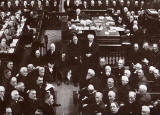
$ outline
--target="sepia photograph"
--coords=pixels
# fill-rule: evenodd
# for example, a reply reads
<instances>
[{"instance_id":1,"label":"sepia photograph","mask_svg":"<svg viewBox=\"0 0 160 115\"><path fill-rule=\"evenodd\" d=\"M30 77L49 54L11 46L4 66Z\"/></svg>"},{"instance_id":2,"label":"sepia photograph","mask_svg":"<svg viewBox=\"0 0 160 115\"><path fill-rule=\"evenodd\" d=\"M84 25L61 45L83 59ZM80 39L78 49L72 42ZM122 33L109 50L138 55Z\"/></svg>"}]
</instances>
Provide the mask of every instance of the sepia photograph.
<instances>
[{"instance_id":1,"label":"sepia photograph","mask_svg":"<svg viewBox=\"0 0 160 115\"><path fill-rule=\"evenodd\" d=\"M0 115L160 115L160 0L0 0Z\"/></svg>"}]
</instances>

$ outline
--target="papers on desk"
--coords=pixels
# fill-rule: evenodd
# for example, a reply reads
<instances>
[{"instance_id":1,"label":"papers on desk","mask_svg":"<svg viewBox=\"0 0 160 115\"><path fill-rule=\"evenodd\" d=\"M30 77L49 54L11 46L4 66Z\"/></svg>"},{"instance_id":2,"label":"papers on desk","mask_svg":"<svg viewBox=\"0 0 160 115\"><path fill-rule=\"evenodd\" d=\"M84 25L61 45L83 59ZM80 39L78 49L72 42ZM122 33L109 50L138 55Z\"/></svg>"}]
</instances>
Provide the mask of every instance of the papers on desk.
<instances>
[{"instance_id":1,"label":"papers on desk","mask_svg":"<svg viewBox=\"0 0 160 115\"><path fill-rule=\"evenodd\" d=\"M109 21L114 21L112 17L110 16L106 16L105 18Z\"/></svg>"},{"instance_id":2,"label":"papers on desk","mask_svg":"<svg viewBox=\"0 0 160 115\"><path fill-rule=\"evenodd\" d=\"M104 19L104 16L99 16L99 19L102 20Z\"/></svg>"},{"instance_id":3,"label":"papers on desk","mask_svg":"<svg viewBox=\"0 0 160 115\"><path fill-rule=\"evenodd\" d=\"M89 27L88 26L82 27L84 26L78 26L77 25L76 30L89 30Z\"/></svg>"},{"instance_id":4,"label":"papers on desk","mask_svg":"<svg viewBox=\"0 0 160 115\"><path fill-rule=\"evenodd\" d=\"M158 12L154 9L148 9L148 11L152 14L158 14Z\"/></svg>"},{"instance_id":5,"label":"papers on desk","mask_svg":"<svg viewBox=\"0 0 160 115\"><path fill-rule=\"evenodd\" d=\"M14 50L14 48L10 48L8 51L8 53L14 53L15 48Z\"/></svg>"},{"instance_id":6,"label":"papers on desk","mask_svg":"<svg viewBox=\"0 0 160 115\"><path fill-rule=\"evenodd\" d=\"M120 31L125 31L125 29L121 27L110 27L111 30Z\"/></svg>"},{"instance_id":7,"label":"papers on desk","mask_svg":"<svg viewBox=\"0 0 160 115\"><path fill-rule=\"evenodd\" d=\"M90 30L96 30L98 29L94 26L90 26Z\"/></svg>"}]
</instances>

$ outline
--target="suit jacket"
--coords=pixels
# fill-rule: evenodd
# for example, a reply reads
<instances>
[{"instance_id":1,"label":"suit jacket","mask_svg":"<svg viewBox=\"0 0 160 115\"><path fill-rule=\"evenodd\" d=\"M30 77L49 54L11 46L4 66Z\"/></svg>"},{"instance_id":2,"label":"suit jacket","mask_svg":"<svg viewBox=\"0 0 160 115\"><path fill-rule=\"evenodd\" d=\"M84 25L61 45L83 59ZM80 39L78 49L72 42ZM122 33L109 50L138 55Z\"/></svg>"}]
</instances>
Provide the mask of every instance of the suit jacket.
<instances>
[{"instance_id":1,"label":"suit jacket","mask_svg":"<svg viewBox=\"0 0 160 115\"><path fill-rule=\"evenodd\" d=\"M98 45L94 42L93 42L90 48L89 45L89 44L88 41L84 48L84 63L89 64L94 64L92 63L97 64L98 62ZM86 57L86 53L87 54L90 53L92 54L91 57Z\"/></svg>"},{"instance_id":2,"label":"suit jacket","mask_svg":"<svg viewBox=\"0 0 160 115\"><path fill-rule=\"evenodd\" d=\"M79 42L79 40L77 45L73 44L75 43L70 43L68 47L68 60L70 64L79 64L80 62L80 56L82 55L82 51L81 46ZM77 57L77 59L74 58Z\"/></svg>"},{"instance_id":3,"label":"suit jacket","mask_svg":"<svg viewBox=\"0 0 160 115\"><path fill-rule=\"evenodd\" d=\"M36 66L40 66L43 65L44 61L43 63L43 57L35 58L37 57L32 57L31 63L36 67Z\"/></svg>"},{"instance_id":4,"label":"suit jacket","mask_svg":"<svg viewBox=\"0 0 160 115\"><path fill-rule=\"evenodd\" d=\"M57 51L55 51L52 53L51 49L49 49L46 54L45 58L47 59L47 62L50 61L56 64L58 63L60 56L59 52Z\"/></svg>"},{"instance_id":5,"label":"suit jacket","mask_svg":"<svg viewBox=\"0 0 160 115\"><path fill-rule=\"evenodd\" d=\"M132 103L126 102L128 103L124 103L126 104L122 107L123 113L123 115L139 115L139 113L141 110L141 108L137 101L136 101Z\"/></svg>"},{"instance_id":6,"label":"suit jacket","mask_svg":"<svg viewBox=\"0 0 160 115\"><path fill-rule=\"evenodd\" d=\"M96 113L100 113L104 114L106 110L105 103L102 101L98 104L95 102L89 105L88 105L87 109L88 108L89 115L96 115Z\"/></svg>"},{"instance_id":7,"label":"suit jacket","mask_svg":"<svg viewBox=\"0 0 160 115\"><path fill-rule=\"evenodd\" d=\"M10 99L8 106L11 107L13 115L22 115L24 112L23 106L23 102L19 101L15 102L17 101L11 100ZM27 105L27 107L28 107L28 106Z\"/></svg>"},{"instance_id":8,"label":"suit jacket","mask_svg":"<svg viewBox=\"0 0 160 115\"><path fill-rule=\"evenodd\" d=\"M25 111L25 115L35 115L35 112L38 107L40 107L40 103L39 100L37 100L35 101L31 99L27 99L25 102L25 109L24 107Z\"/></svg>"},{"instance_id":9,"label":"suit jacket","mask_svg":"<svg viewBox=\"0 0 160 115\"><path fill-rule=\"evenodd\" d=\"M52 69L54 70L52 71L51 72L48 66L45 68L46 76L45 80L50 83L51 82L55 81L57 78L57 76L61 76L59 70L59 66L55 65L54 66Z\"/></svg>"},{"instance_id":10,"label":"suit jacket","mask_svg":"<svg viewBox=\"0 0 160 115\"><path fill-rule=\"evenodd\" d=\"M5 108L7 103L5 98L4 96L4 100L0 99L0 114L3 115L5 111Z\"/></svg>"},{"instance_id":11,"label":"suit jacket","mask_svg":"<svg viewBox=\"0 0 160 115\"><path fill-rule=\"evenodd\" d=\"M55 108L57 105L58 104L49 105L45 103L42 105L42 107L43 115L55 115Z\"/></svg>"}]
</instances>

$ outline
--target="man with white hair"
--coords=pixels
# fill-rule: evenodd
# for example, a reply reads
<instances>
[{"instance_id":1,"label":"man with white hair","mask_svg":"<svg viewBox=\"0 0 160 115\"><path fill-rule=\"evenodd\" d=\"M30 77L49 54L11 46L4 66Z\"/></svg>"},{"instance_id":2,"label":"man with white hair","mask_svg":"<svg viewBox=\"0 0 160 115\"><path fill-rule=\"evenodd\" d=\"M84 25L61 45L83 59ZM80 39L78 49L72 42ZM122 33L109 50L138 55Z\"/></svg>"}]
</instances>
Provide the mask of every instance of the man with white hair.
<instances>
[{"instance_id":1,"label":"man with white hair","mask_svg":"<svg viewBox=\"0 0 160 115\"><path fill-rule=\"evenodd\" d=\"M17 77L17 81L20 82L24 82L26 84L27 83L28 75L28 71L27 67L21 67L19 73L19 75Z\"/></svg>"},{"instance_id":2,"label":"man with white hair","mask_svg":"<svg viewBox=\"0 0 160 115\"><path fill-rule=\"evenodd\" d=\"M115 81L115 77L112 73L112 71L111 66L107 65L106 65L104 69L105 69L104 73L100 78L103 84L103 86L107 86L106 85L108 78L113 78Z\"/></svg>"},{"instance_id":3,"label":"man with white hair","mask_svg":"<svg viewBox=\"0 0 160 115\"><path fill-rule=\"evenodd\" d=\"M116 92L115 92L111 90L111 91L108 92L108 96L107 105L109 105L113 102L116 102L117 101L117 97Z\"/></svg>"},{"instance_id":4,"label":"man with white hair","mask_svg":"<svg viewBox=\"0 0 160 115\"><path fill-rule=\"evenodd\" d=\"M158 69L154 69L153 72L153 77L152 81L154 81L154 83L149 87L151 87L151 91L154 92L160 92L160 87L159 89L160 85L160 73ZM154 98L158 97L157 98L159 97L157 96L155 95Z\"/></svg>"},{"instance_id":5,"label":"man with white hair","mask_svg":"<svg viewBox=\"0 0 160 115\"><path fill-rule=\"evenodd\" d=\"M128 94L131 89L129 85L129 80L127 76L122 76L121 79L121 84L119 90L119 94L120 102L122 103L126 103L127 102Z\"/></svg>"},{"instance_id":6,"label":"man with white hair","mask_svg":"<svg viewBox=\"0 0 160 115\"><path fill-rule=\"evenodd\" d=\"M157 43L154 43L152 47L153 47L153 49L151 55L151 61L155 67L159 67L160 63L160 54L159 47Z\"/></svg>"},{"instance_id":7,"label":"man with white hair","mask_svg":"<svg viewBox=\"0 0 160 115\"><path fill-rule=\"evenodd\" d=\"M115 68L113 72L116 78L118 85L121 83L121 77L124 73L124 63L125 65L124 59L119 59L117 64L117 68Z\"/></svg>"},{"instance_id":8,"label":"man with white hair","mask_svg":"<svg viewBox=\"0 0 160 115\"><path fill-rule=\"evenodd\" d=\"M34 64L29 64L27 65L28 73L30 73L36 68L32 65Z\"/></svg>"},{"instance_id":9,"label":"man with white hair","mask_svg":"<svg viewBox=\"0 0 160 115\"><path fill-rule=\"evenodd\" d=\"M105 62L105 58L104 57L100 57L99 59L99 63L96 68L95 70L96 72L96 76L100 78L102 77L102 76L105 72L105 67L106 63Z\"/></svg>"},{"instance_id":10,"label":"man with white hair","mask_svg":"<svg viewBox=\"0 0 160 115\"><path fill-rule=\"evenodd\" d=\"M150 46L148 42L144 42L142 48L142 52L143 54L142 59L146 58L147 60L151 61L151 55Z\"/></svg>"},{"instance_id":11,"label":"man with white hair","mask_svg":"<svg viewBox=\"0 0 160 115\"><path fill-rule=\"evenodd\" d=\"M138 114L140 110L139 111L140 107L140 106L136 100L136 92L132 91L129 91L128 96L128 100L127 101L122 108L123 108L124 113L122 114L127 115L137 115Z\"/></svg>"},{"instance_id":12,"label":"man with white hair","mask_svg":"<svg viewBox=\"0 0 160 115\"><path fill-rule=\"evenodd\" d=\"M151 96L148 92L147 94L148 89L147 86L142 84L143 85L139 85L138 93L137 96L137 100L140 105L149 105L151 100Z\"/></svg>"},{"instance_id":13,"label":"man with white hair","mask_svg":"<svg viewBox=\"0 0 160 115\"><path fill-rule=\"evenodd\" d=\"M99 115L100 113L103 114L105 112L106 108L105 103L103 101L103 94L100 92L96 92L94 98L95 102L94 100L91 104L88 105L88 109L89 115L93 115L98 113Z\"/></svg>"},{"instance_id":14,"label":"man with white hair","mask_svg":"<svg viewBox=\"0 0 160 115\"><path fill-rule=\"evenodd\" d=\"M60 57L60 56L57 51L56 46L54 43L51 43L50 46L50 48L47 52L45 56L45 58L47 59L47 63L49 61L55 62L53 63L57 63L57 62Z\"/></svg>"},{"instance_id":15,"label":"man with white hair","mask_svg":"<svg viewBox=\"0 0 160 115\"><path fill-rule=\"evenodd\" d=\"M5 91L5 87L4 86L0 86L0 114L4 114L6 102Z\"/></svg>"},{"instance_id":16,"label":"man with white hair","mask_svg":"<svg viewBox=\"0 0 160 115\"><path fill-rule=\"evenodd\" d=\"M132 48L131 48L130 52L133 52L129 54L130 65L131 64L135 64L141 61L141 55L140 57L141 52L140 51L140 47L138 43L134 43Z\"/></svg>"},{"instance_id":17,"label":"man with white hair","mask_svg":"<svg viewBox=\"0 0 160 115\"><path fill-rule=\"evenodd\" d=\"M18 115L22 115L24 112L23 105L22 107L23 100L24 99L20 96L18 91L17 90L13 90L11 93L11 100L9 102L8 107L11 107L13 114Z\"/></svg>"},{"instance_id":18,"label":"man with white hair","mask_svg":"<svg viewBox=\"0 0 160 115\"><path fill-rule=\"evenodd\" d=\"M86 68L95 68L97 66L98 62L98 46L95 42L94 40L95 38L94 34L89 34L87 35L88 41L85 46L84 49L84 64Z\"/></svg>"},{"instance_id":19,"label":"man with white hair","mask_svg":"<svg viewBox=\"0 0 160 115\"><path fill-rule=\"evenodd\" d=\"M100 91L102 91L102 85L101 80L97 77L95 75L95 71L92 69L88 69L88 72L87 73L85 82L83 81L82 80L83 84L82 82L81 87L83 88L88 86L88 84L92 84L94 86L95 90Z\"/></svg>"}]
</instances>

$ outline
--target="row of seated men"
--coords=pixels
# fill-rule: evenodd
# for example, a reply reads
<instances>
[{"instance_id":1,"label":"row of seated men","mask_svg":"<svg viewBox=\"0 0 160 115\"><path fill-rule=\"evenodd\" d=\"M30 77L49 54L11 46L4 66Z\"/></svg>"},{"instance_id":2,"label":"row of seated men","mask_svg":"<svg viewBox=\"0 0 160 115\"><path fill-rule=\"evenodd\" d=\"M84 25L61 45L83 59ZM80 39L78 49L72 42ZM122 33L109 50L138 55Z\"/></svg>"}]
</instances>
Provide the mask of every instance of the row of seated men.
<instances>
[{"instance_id":1,"label":"row of seated men","mask_svg":"<svg viewBox=\"0 0 160 115\"><path fill-rule=\"evenodd\" d=\"M19 9L27 11L43 11L41 10L50 11L59 11L59 1L57 0L35 0L37 1L33 0L30 1L24 0L25 1L19 0L12 1L8 0L6 1L1 1L0 4L1 2L0 9L2 11L7 11L5 10L9 11L8 10L11 12L15 12L19 10Z\"/></svg>"},{"instance_id":2,"label":"row of seated men","mask_svg":"<svg viewBox=\"0 0 160 115\"><path fill-rule=\"evenodd\" d=\"M151 8L152 1L151 0L149 4L147 1L141 0L140 1L136 0L130 0L132 1L128 0L74 0L76 1L72 0L66 0L64 3L64 8L67 13L67 11L76 10L78 8L85 10L107 10L107 8L112 8L116 10L119 9L123 9L124 7L128 7L129 11L130 10L136 11L140 9L144 9Z\"/></svg>"}]
</instances>

